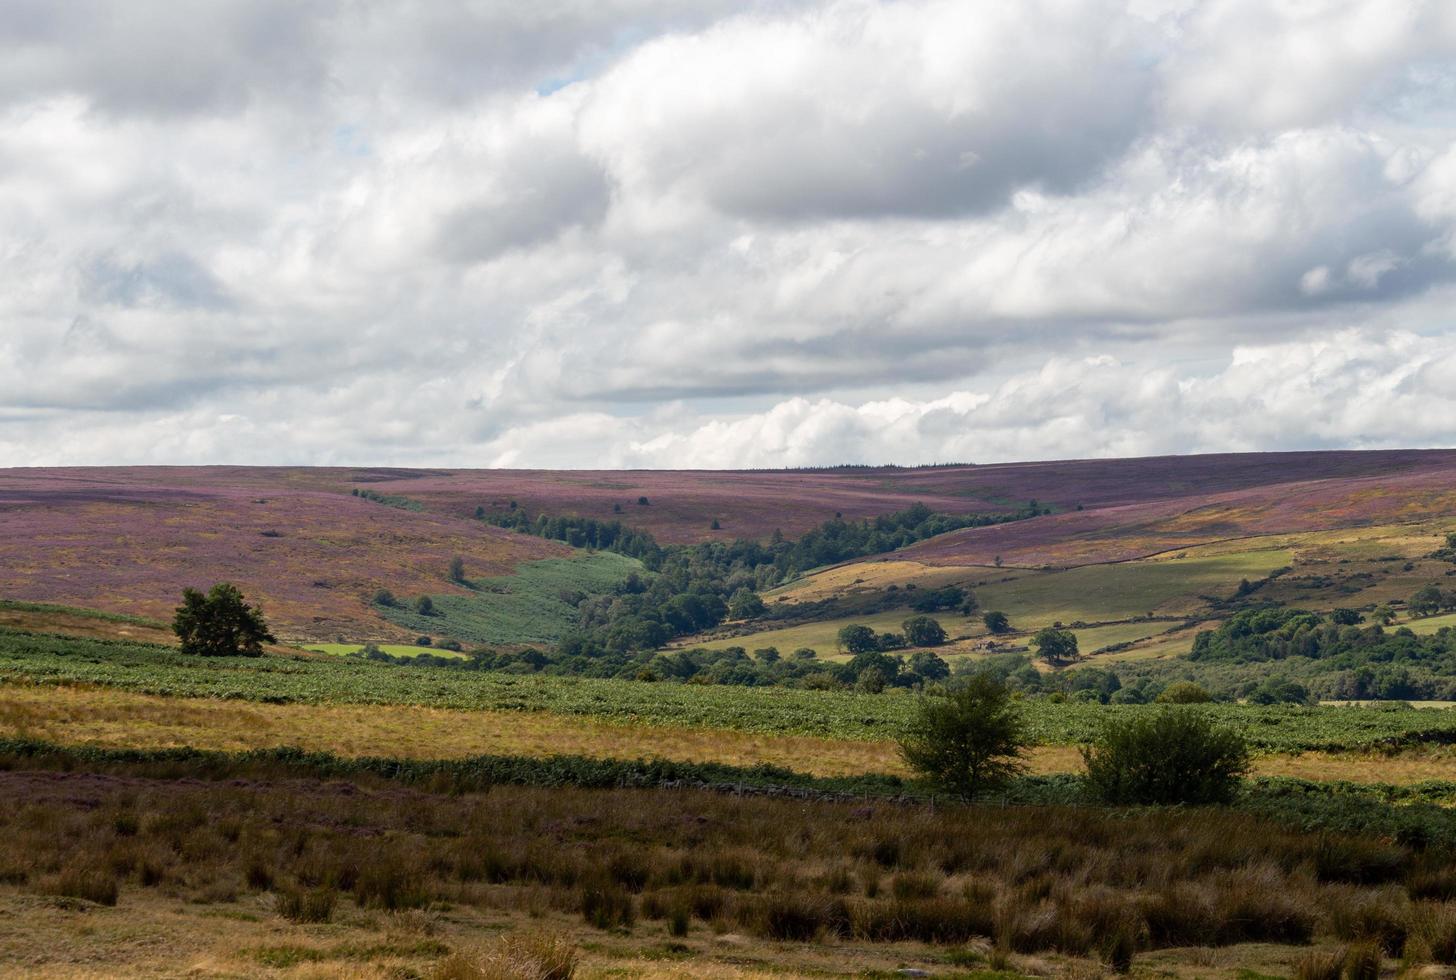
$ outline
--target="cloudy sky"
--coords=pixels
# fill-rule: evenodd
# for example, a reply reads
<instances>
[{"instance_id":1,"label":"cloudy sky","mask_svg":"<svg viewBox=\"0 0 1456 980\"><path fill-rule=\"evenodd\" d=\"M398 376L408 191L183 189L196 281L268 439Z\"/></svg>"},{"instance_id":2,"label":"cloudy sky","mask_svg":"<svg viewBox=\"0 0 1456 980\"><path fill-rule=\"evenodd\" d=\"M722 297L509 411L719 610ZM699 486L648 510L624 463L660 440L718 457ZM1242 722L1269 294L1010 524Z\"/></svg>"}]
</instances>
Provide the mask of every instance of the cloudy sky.
<instances>
[{"instance_id":1,"label":"cloudy sky","mask_svg":"<svg viewBox=\"0 0 1456 980\"><path fill-rule=\"evenodd\" d=\"M355 0L0 0L0 465L179 462L698 467L999 460L1249 449L1456 445L1456 5L1446 0L842 0L434 0L426 5Z\"/></svg>"}]
</instances>

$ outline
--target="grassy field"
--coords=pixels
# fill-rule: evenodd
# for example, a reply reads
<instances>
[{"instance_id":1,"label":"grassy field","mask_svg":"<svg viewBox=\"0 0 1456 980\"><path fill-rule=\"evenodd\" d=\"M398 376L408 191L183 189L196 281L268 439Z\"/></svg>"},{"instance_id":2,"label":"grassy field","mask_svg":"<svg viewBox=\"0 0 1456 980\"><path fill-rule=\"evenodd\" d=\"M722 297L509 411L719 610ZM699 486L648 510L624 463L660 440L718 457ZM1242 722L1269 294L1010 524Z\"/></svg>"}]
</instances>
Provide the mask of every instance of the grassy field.
<instances>
[{"instance_id":1,"label":"grassy field","mask_svg":"<svg viewBox=\"0 0 1456 980\"><path fill-rule=\"evenodd\" d=\"M0 676L36 682L97 684L158 696L205 697L268 703L415 705L476 711L541 711L620 722L870 741L892 740L903 728L914 697L905 691L871 694L587 679L400 666L317 656L200 659L164 647L0 631ZM1456 712L1394 708L1260 706L1220 704L1203 709L1244 731L1257 749L1276 752L1356 750L1456 736ZM1033 699L1026 703L1030 734L1037 743L1068 745L1092 739L1105 718L1151 709L1141 706L1112 706Z\"/></svg>"},{"instance_id":2,"label":"grassy field","mask_svg":"<svg viewBox=\"0 0 1456 980\"><path fill-rule=\"evenodd\" d=\"M1228 598L1243 579L1257 580L1294 562L1294 553L1286 547L1189 555L1181 553L1160 558L1050 572L1021 571L1005 574L999 569L938 567L903 561L851 563L822 571L768 594L771 601L792 604L818 601L833 595L850 596L878 593L891 585L921 589L958 585L973 589L982 609L1007 612L1014 629L1026 633L1054 623L1087 625L1073 628L1084 654L1111 645L1156 637L1176 624L1164 620L1133 622L1152 614L1165 618L1207 613L1206 596ZM850 614L732 637L686 638L678 646L719 649L738 645L750 650L773 646L785 653L805 646L833 659L839 628L859 622L882 632L899 630L901 621L914 614L908 607L865 615ZM936 615L952 638L965 637L973 642L953 644L941 651L943 655L979 652L988 634L978 618L947 611ZM1186 652L1192 641L1192 635L1159 644L1158 654L1132 653L1144 657Z\"/></svg>"},{"instance_id":3,"label":"grassy field","mask_svg":"<svg viewBox=\"0 0 1456 980\"><path fill-rule=\"evenodd\" d=\"M408 602L396 608L380 608L380 612L391 622L420 634L446 635L468 642L488 644L522 644L554 642L573 629L578 621L576 608L562 597L572 593L599 594L607 591L633 572L643 571L640 561L612 553L600 552L522 564L513 575L470 581L470 594L440 594L432 596L435 611L429 615L418 614Z\"/></svg>"},{"instance_id":4,"label":"grassy field","mask_svg":"<svg viewBox=\"0 0 1456 980\"><path fill-rule=\"evenodd\" d=\"M434 656L457 659L464 658L468 654L432 646L422 646L415 644L376 643L380 651L396 657L416 657L427 654ZM362 649L362 644L350 643L322 643L320 644L308 644L302 648L312 652L340 655L355 653Z\"/></svg>"},{"instance_id":5,"label":"grassy field","mask_svg":"<svg viewBox=\"0 0 1456 980\"><path fill-rule=\"evenodd\" d=\"M216 751L241 751L289 746L347 757L386 756L407 759L466 758L481 755L512 755L542 758L561 754L620 760L657 758L690 763L713 762L742 767L773 765L816 776L910 775L894 742L822 738L600 720L548 712L465 711L409 705L287 705L145 695L113 689L9 684L0 689L0 737L35 738L62 745L152 749L189 747ZM1256 774L1361 783L1408 784L1451 778L1456 752L1445 746L1420 746L1397 753L1309 752L1266 754L1256 759ZM1066 745L1043 745L1030 748L1025 759L1032 774L1078 773L1084 768L1077 748Z\"/></svg>"},{"instance_id":6,"label":"grassy field","mask_svg":"<svg viewBox=\"0 0 1456 980\"><path fill-rule=\"evenodd\" d=\"M1100 976L1107 968L1109 939L1119 935L1139 974L1204 977L1294 976L1303 960L1340 953L1374 922L1415 937L1407 959L1444 962L1455 909L1431 895L1444 881L1441 855L1334 833L1316 835L1247 813L1195 810L1100 811L1066 807L901 807L740 797L694 791L497 787L486 793L442 794L377 783L266 778L191 780L18 769L0 773L0 794L21 804L0 811L0 945L6 963L32 976L280 975L317 978L540 976L544 973L468 972L487 963L500 934L534 932L580 957L576 976L810 977L895 975L898 970L995 980L1027 976ZM298 828L299 797L308 798L308 828ZM1394 966L1401 943L1377 961Z\"/></svg>"}]
</instances>

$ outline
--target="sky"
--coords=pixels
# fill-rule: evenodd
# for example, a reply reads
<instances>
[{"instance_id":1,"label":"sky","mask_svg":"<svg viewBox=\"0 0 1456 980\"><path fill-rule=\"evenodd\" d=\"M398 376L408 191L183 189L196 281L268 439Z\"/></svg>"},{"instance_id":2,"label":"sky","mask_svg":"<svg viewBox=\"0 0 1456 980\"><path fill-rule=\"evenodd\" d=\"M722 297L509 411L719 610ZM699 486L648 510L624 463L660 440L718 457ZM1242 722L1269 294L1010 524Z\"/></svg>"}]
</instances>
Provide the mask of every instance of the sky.
<instances>
[{"instance_id":1,"label":"sky","mask_svg":"<svg viewBox=\"0 0 1456 980\"><path fill-rule=\"evenodd\" d=\"M675 0L434 0L426 5L355 0L3 0L0 4L0 466L151 463L707 468L994 461L1228 451L1456 445L1456 5L1446 0Z\"/></svg>"}]
</instances>

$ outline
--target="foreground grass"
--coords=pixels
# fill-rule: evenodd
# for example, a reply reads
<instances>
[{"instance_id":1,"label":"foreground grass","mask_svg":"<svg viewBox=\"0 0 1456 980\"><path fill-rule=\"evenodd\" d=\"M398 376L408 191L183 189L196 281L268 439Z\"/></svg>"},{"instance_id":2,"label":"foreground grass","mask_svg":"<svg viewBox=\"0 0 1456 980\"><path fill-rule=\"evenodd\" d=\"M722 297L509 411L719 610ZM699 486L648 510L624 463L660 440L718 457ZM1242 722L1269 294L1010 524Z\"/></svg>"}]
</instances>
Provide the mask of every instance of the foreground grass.
<instances>
[{"instance_id":1,"label":"foreground grass","mask_svg":"<svg viewBox=\"0 0 1456 980\"><path fill-rule=\"evenodd\" d=\"M400 966L428 977L451 955L525 920L567 936L585 952L584 975L744 976L888 973L898 967L984 969L990 961L1023 973L1094 975L1100 960L1131 956L1179 976L1260 967L1265 974L1290 976L1312 941L1326 949L1362 942L1378 943L1377 960L1405 956L1409 964L1456 959L1456 888L1447 853L1328 833L1307 834L1283 823L1225 810L1095 811L1066 807L918 807L788 801L686 791L495 787L487 793L434 794L393 784L300 778L160 779L138 774L11 770L0 773L0 794L18 803L0 813L0 962L39 976L252 973L303 965L311 976L380 976Z\"/></svg>"}]
</instances>

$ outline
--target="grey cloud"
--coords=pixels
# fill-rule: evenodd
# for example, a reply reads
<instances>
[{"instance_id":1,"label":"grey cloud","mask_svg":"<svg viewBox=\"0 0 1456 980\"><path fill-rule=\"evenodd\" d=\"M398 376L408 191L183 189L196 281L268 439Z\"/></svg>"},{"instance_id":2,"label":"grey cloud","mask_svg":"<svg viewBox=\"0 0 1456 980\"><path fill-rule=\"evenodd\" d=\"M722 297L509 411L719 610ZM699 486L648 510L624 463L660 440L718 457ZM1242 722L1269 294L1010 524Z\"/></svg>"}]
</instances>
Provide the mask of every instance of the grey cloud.
<instances>
[{"instance_id":1,"label":"grey cloud","mask_svg":"<svg viewBox=\"0 0 1456 980\"><path fill-rule=\"evenodd\" d=\"M94 257L84 265L80 297L84 302L131 307L142 306L165 306L184 309L226 310L235 305L223 284L209 271L188 255L178 252L164 252L150 259L128 261L109 254Z\"/></svg>"},{"instance_id":2,"label":"grey cloud","mask_svg":"<svg viewBox=\"0 0 1456 980\"><path fill-rule=\"evenodd\" d=\"M597 225L606 214L611 192L604 173L593 163L568 151L557 156L533 157L525 153L503 168L496 199L463 203L441 218L437 244L441 255L451 261L470 262L484 261L507 249L544 243L568 228Z\"/></svg>"},{"instance_id":3,"label":"grey cloud","mask_svg":"<svg viewBox=\"0 0 1456 980\"><path fill-rule=\"evenodd\" d=\"M285 97L316 93L326 78L321 19L327 8L316 0L202 0L186 3L144 0L118 5L97 0L58 4L37 0L17 0L0 11L0 48L6 55L0 74L0 97L12 101L55 94L78 94L99 111L124 115L165 116L239 111L261 94Z\"/></svg>"}]
</instances>

